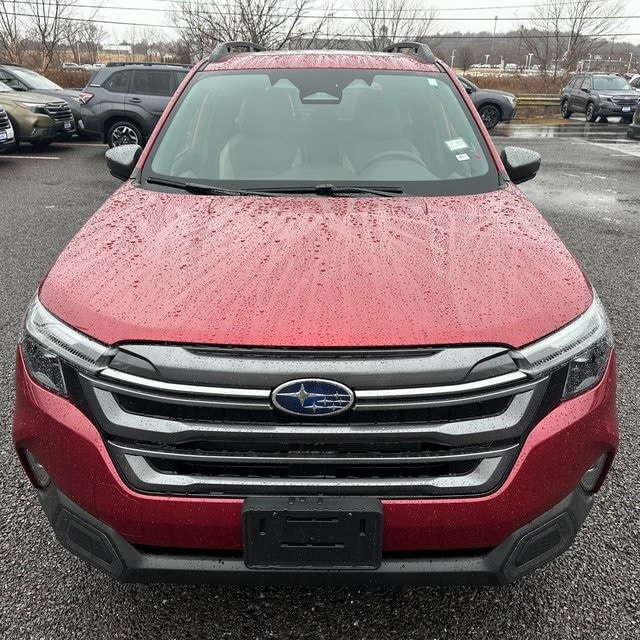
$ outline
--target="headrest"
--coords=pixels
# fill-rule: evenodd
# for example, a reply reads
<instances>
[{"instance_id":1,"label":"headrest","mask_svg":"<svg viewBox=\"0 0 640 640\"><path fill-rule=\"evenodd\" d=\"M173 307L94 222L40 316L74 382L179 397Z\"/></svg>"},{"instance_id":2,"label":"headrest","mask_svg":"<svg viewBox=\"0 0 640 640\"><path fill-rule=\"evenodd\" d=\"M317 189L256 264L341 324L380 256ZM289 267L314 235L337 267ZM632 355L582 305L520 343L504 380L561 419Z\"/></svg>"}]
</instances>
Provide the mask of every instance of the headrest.
<instances>
[{"instance_id":1,"label":"headrest","mask_svg":"<svg viewBox=\"0 0 640 640\"><path fill-rule=\"evenodd\" d=\"M354 115L356 128L363 137L371 138L386 139L402 137L402 119L397 102L377 90L368 90L358 95Z\"/></svg>"},{"instance_id":2,"label":"headrest","mask_svg":"<svg viewBox=\"0 0 640 640\"><path fill-rule=\"evenodd\" d=\"M291 100L285 91L276 89L269 89L245 97L242 102L239 113L239 128L242 133L251 136L279 136L288 131L294 121Z\"/></svg>"}]
</instances>

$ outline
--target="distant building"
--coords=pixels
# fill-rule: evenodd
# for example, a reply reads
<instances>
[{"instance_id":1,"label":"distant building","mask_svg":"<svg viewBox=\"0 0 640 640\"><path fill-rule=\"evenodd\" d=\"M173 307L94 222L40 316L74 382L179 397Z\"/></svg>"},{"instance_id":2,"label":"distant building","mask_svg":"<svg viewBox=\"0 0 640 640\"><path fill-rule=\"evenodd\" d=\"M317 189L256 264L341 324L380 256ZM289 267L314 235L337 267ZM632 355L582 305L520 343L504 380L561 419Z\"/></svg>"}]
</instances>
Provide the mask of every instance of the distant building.
<instances>
[{"instance_id":1,"label":"distant building","mask_svg":"<svg viewBox=\"0 0 640 640\"><path fill-rule=\"evenodd\" d=\"M101 46L102 52L111 53L132 54L132 49L131 45L124 45L106 44Z\"/></svg>"}]
</instances>

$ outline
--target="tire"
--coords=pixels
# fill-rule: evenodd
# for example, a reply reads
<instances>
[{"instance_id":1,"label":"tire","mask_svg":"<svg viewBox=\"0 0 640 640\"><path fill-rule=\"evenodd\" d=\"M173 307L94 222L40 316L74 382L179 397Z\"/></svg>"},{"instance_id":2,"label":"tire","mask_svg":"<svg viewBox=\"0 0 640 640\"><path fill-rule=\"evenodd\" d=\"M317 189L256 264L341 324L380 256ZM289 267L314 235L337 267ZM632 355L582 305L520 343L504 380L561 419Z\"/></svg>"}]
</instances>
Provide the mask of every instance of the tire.
<instances>
[{"instance_id":1,"label":"tire","mask_svg":"<svg viewBox=\"0 0 640 640\"><path fill-rule=\"evenodd\" d=\"M594 102L589 102L586 107L585 118L587 122L593 123L597 120L598 116L595 110Z\"/></svg>"},{"instance_id":2,"label":"tire","mask_svg":"<svg viewBox=\"0 0 640 640\"><path fill-rule=\"evenodd\" d=\"M484 124L487 129L491 129L497 125L502 118L502 114L499 107L492 104L488 104L483 106L479 109L479 113Z\"/></svg>"},{"instance_id":3,"label":"tire","mask_svg":"<svg viewBox=\"0 0 640 640\"><path fill-rule=\"evenodd\" d=\"M144 139L141 131L138 125L129 120L120 120L111 125L107 132L106 141L111 148L125 144L136 144L144 147Z\"/></svg>"},{"instance_id":4,"label":"tire","mask_svg":"<svg viewBox=\"0 0 640 640\"><path fill-rule=\"evenodd\" d=\"M570 118L573 112L569 110L569 104L568 100L564 100L561 105L561 112L562 118L566 119Z\"/></svg>"}]
</instances>

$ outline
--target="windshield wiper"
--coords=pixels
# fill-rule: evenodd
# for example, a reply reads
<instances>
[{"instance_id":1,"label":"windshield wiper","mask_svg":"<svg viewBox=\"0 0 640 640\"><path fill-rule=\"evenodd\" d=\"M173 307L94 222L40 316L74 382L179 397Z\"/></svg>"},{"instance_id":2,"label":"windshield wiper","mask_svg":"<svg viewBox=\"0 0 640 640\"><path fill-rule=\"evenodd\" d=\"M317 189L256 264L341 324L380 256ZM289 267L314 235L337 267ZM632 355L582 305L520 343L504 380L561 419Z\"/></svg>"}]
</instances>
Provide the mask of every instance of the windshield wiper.
<instances>
[{"instance_id":1,"label":"windshield wiper","mask_svg":"<svg viewBox=\"0 0 640 640\"><path fill-rule=\"evenodd\" d=\"M272 197L281 194L311 194L334 197L349 196L364 194L385 197L397 196L403 193L402 188L393 186L389 187L349 186L338 186L331 184L322 184L310 186L290 187L268 187L257 190L246 189L242 190L222 188L193 182L185 182L155 177L147 177L146 181L151 184L168 186L184 190L190 193L209 195L252 196Z\"/></svg>"},{"instance_id":2,"label":"windshield wiper","mask_svg":"<svg viewBox=\"0 0 640 640\"><path fill-rule=\"evenodd\" d=\"M243 196L259 196L272 197L277 194L272 192L268 192L253 190L243 190L229 189L218 187L192 182L183 182L154 177L146 177L146 183L155 184L172 187L186 191L190 193L206 195Z\"/></svg>"},{"instance_id":3,"label":"windshield wiper","mask_svg":"<svg viewBox=\"0 0 640 640\"><path fill-rule=\"evenodd\" d=\"M265 191L269 193L314 194L321 196L330 196L335 197L356 195L363 194L374 195L384 197L400 196L403 192L402 188L393 186L387 187L353 186L339 186L328 183L311 186L291 187L280 187L266 188Z\"/></svg>"}]
</instances>

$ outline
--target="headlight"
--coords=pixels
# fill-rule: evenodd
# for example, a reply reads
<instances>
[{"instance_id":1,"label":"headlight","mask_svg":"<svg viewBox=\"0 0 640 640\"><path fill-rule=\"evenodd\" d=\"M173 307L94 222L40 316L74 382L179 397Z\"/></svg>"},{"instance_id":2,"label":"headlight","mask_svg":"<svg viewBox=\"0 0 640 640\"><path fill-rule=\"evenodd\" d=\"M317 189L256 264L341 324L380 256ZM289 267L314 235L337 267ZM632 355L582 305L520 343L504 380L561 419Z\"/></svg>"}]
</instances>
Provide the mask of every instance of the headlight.
<instances>
[{"instance_id":1,"label":"headlight","mask_svg":"<svg viewBox=\"0 0 640 640\"><path fill-rule=\"evenodd\" d=\"M515 356L521 369L530 375L535 376L550 372L568 364L568 370L562 399L570 398L596 385L602 379L613 345L612 335L605 310L594 291L594 300L589 309L574 321L550 335L520 350Z\"/></svg>"},{"instance_id":2,"label":"headlight","mask_svg":"<svg viewBox=\"0 0 640 640\"><path fill-rule=\"evenodd\" d=\"M34 113L43 113L46 106L46 103L18 102L17 104L22 107Z\"/></svg>"},{"instance_id":3,"label":"headlight","mask_svg":"<svg viewBox=\"0 0 640 640\"><path fill-rule=\"evenodd\" d=\"M511 105L515 106L517 100L515 96L506 96L508 101L512 104Z\"/></svg>"},{"instance_id":4,"label":"headlight","mask_svg":"<svg viewBox=\"0 0 640 640\"><path fill-rule=\"evenodd\" d=\"M66 324L47 311L36 297L30 307L26 316L22 341L22 350L26 366L31 376L42 385L55 392L66 396L67 392L62 365L63 361L89 373L94 373L104 368L112 352L107 346L90 338Z\"/></svg>"}]
</instances>

